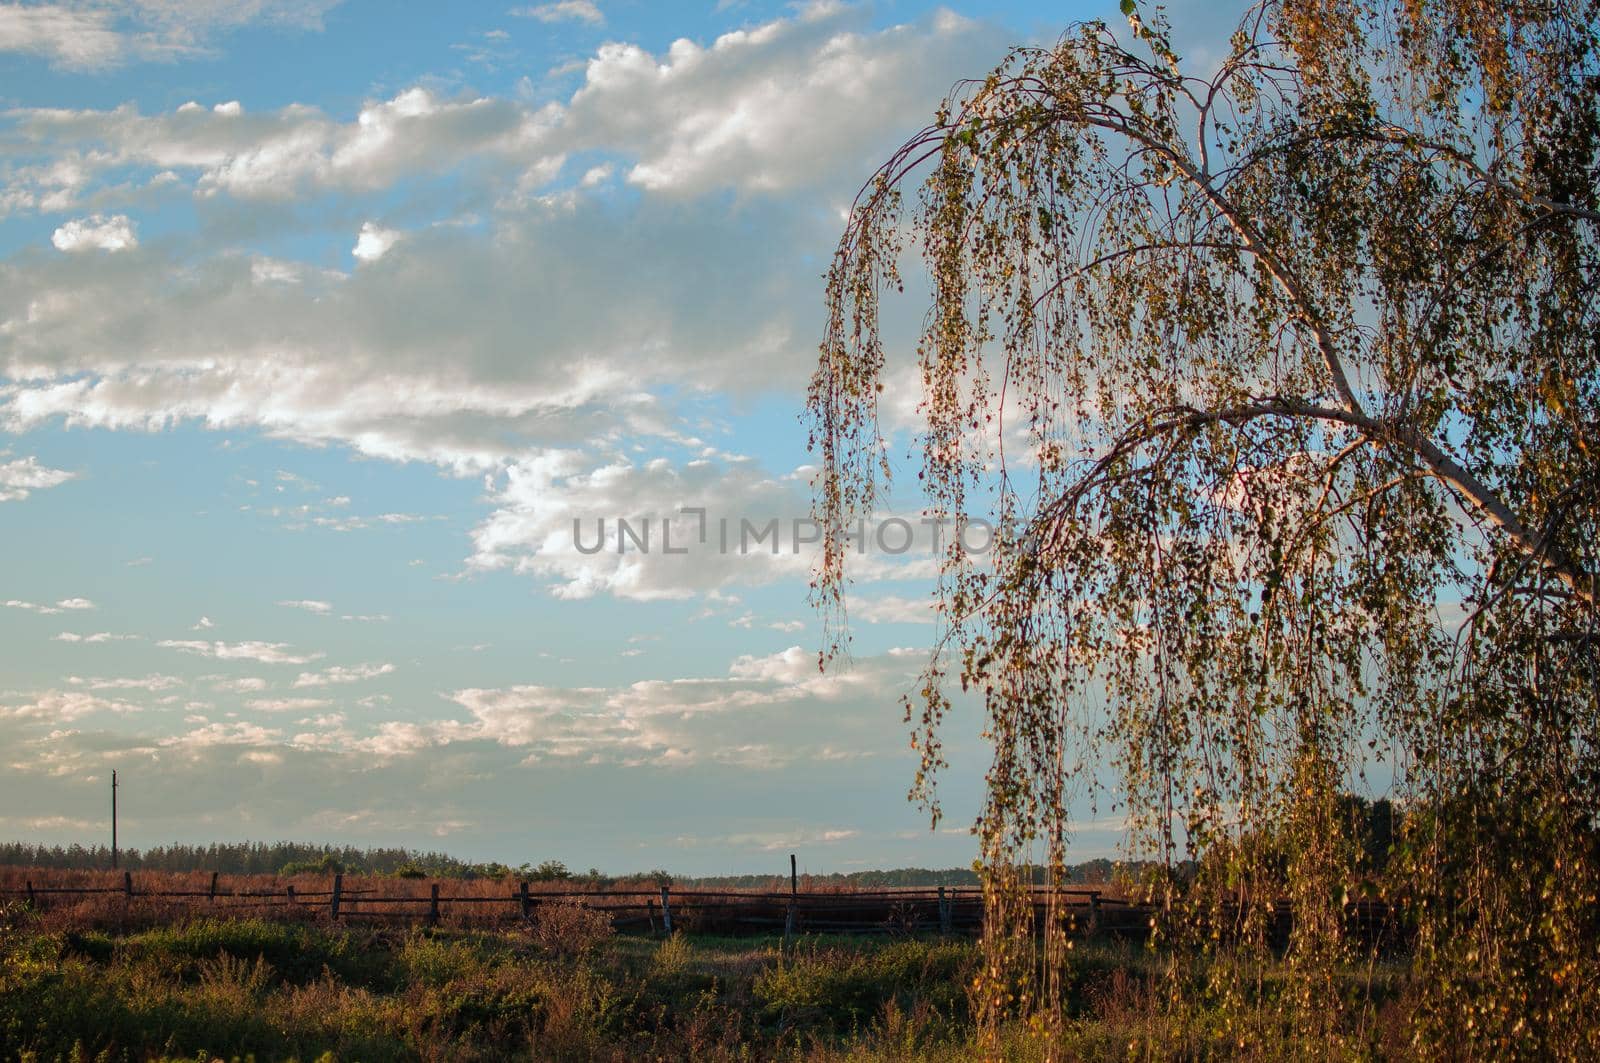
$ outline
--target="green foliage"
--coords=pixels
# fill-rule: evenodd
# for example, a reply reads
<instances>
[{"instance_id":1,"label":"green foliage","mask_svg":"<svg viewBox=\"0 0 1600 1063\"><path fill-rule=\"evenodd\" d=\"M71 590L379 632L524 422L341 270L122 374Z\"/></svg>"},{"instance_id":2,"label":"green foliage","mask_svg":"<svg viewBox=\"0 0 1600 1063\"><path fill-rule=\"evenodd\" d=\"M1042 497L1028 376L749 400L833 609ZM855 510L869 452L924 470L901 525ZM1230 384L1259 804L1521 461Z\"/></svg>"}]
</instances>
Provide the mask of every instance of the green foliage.
<instances>
[{"instance_id":1,"label":"green foliage","mask_svg":"<svg viewBox=\"0 0 1600 1063\"><path fill-rule=\"evenodd\" d=\"M57 935L25 920L0 940L0 1055L30 1059L319 1059L401 1060L425 1057L513 1059L682 1058L708 1059L897 1058L893 1046L941 1047L957 1054L968 1039L961 1002L960 975L976 954L970 945L911 941L832 948L806 947L796 960L783 960L772 943L746 940L611 939L584 957L563 957L512 933L391 932L209 921L123 936Z\"/></svg>"},{"instance_id":2,"label":"green foliage","mask_svg":"<svg viewBox=\"0 0 1600 1063\"><path fill-rule=\"evenodd\" d=\"M329 874L340 872L363 875L441 878L505 878L531 869L528 864L517 870L499 862L477 863L460 860L443 853L415 851L401 848L359 848L289 842L246 842L213 844L205 846L176 844L145 849L121 849L118 865L129 870L190 871L214 871L230 874ZM0 865L84 870L110 868L110 850L104 846L51 847L14 842L0 844ZM565 868L556 861L547 861L541 867Z\"/></svg>"},{"instance_id":3,"label":"green foliage","mask_svg":"<svg viewBox=\"0 0 1600 1063\"><path fill-rule=\"evenodd\" d=\"M965 1013L965 985L972 959L970 947L905 941L880 948L864 949L812 941L800 945L781 962L756 977L752 990L754 999L768 1018L788 1023L804 1020L813 1023L824 1022L837 1033L859 1028L895 1000L906 1006L914 999L939 1014L953 1018Z\"/></svg>"},{"instance_id":4,"label":"green foliage","mask_svg":"<svg viewBox=\"0 0 1600 1063\"><path fill-rule=\"evenodd\" d=\"M898 288L904 241L919 243L932 294L919 347L921 482L931 516L992 523L995 548L976 560L948 535L937 588L944 632L906 711L922 761L912 789L937 818L942 732L955 686L980 700L994 757L979 823L989 920L981 996L988 1024L1031 1013L1059 1032L1072 957L1054 919L1037 942L1028 867L1065 879L1072 807L1088 789L1129 814L1129 844L1162 906L1153 939L1210 958L1205 998L1227 1015L1221 1045L1271 1029L1297 1030L1297 1055L1351 1052L1385 1005L1376 980L1331 992L1337 969L1376 947L1352 931L1346 900L1366 890L1405 909L1421 981L1413 1053L1497 1059L1600 1056L1596 823L1600 821L1600 344L1600 1L1521 4L1459 0L1268 0L1249 11L1215 67L1194 70L1174 54L1161 13L1126 5L1127 32L1087 23L962 85L862 189L827 279L827 326L810 396L824 554L815 593L829 624L825 655L843 653L849 534L884 501L889 468L877 402L896 366L880 329L881 296ZM1342 792L1366 775L1393 779L1402 817L1352 805ZM1268 992L1249 972L1281 947L1291 976ZM1186 966L1175 963L1163 1014L1184 1018ZM1152 1031L1151 1055L1191 1054ZM907 226L901 193L915 184L918 202Z\"/></svg>"},{"instance_id":5,"label":"green foliage","mask_svg":"<svg viewBox=\"0 0 1600 1063\"><path fill-rule=\"evenodd\" d=\"M562 861L554 860L547 860L530 870L524 865L524 871L527 878L532 881L546 882L555 881L562 881L572 878L571 873Z\"/></svg>"},{"instance_id":6,"label":"green foliage","mask_svg":"<svg viewBox=\"0 0 1600 1063\"><path fill-rule=\"evenodd\" d=\"M278 874L286 877L303 874L311 874L330 875L342 873L345 869L343 864L329 852L315 861L290 861L278 869Z\"/></svg>"}]
</instances>

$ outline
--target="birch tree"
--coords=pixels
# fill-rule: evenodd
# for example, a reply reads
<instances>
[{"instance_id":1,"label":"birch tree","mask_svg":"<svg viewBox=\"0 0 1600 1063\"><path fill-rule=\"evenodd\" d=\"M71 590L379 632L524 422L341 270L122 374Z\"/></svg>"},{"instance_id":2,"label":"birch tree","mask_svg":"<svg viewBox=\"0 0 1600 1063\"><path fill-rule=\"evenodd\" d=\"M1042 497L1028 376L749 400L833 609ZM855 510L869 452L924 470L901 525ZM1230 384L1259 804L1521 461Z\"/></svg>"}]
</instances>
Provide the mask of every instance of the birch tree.
<instances>
[{"instance_id":1,"label":"birch tree","mask_svg":"<svg viewBox=\"0 0 1600 1063\"><path fill-rule=\"evenodd\" d=\"M1374 1002L1340 1005L1339 974L1361 951L1345 906L1361 889L1381 893L1406 919L1421 988L1409 1021L1419 1055L1446 1045L1480 1056L1600 1053L1596 896L1600 870L1600 680L1595 653L1600 521L1600 199L1596 190L1600 113L1595 0L1269 0L1248 12L1216 67L1196 72L1174 49L1166 24L1124 0L1128 26L1077 25L1049 49L1020 48L983 80L963 83L861 190L827 278L827 327L809 397L824 552L814 591L833 621L825 657L844 650L850 528L884 501L892 462L878 410L883 386L914 365L922 387L916 430L920 484L936 517L986 517L1002 529L993 552L974 558L950 540L940 558L938 647L907 710L923 762L913 793L932 806L952 688L978 696L994 758L978 823L990 911L982 996L992 1022L1012 1010L1056 1019L1071 956L1058 919L1037 943L1018 870L1033 864L1058 881L1070 856L1072 801L1111 765L1119 781L1098 799L1129 817L1129 851L1171 871L1154 879L1162 947L1234 957L1267 947L1275 899L1292 902L1291 991L1250 991L1237 979L1201 988L1237 1010L1240 1039L1293 1011L1309 1051L1343 1052ZM1381 881L1363 872L1339 795L1364 783L1393 791L1406 815L1398 858ZM913 252L921 257L931 295L916 352L889 349L880 316Z\"/></svg>"}]
</instances>

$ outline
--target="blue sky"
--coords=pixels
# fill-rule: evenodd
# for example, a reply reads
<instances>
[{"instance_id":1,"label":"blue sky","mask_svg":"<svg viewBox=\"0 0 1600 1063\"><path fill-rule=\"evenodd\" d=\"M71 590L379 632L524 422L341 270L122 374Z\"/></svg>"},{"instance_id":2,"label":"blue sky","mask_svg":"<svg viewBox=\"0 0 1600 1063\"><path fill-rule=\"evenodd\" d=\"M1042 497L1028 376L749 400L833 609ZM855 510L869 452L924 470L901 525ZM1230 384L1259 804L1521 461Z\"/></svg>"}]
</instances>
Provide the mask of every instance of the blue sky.
<instances>
[{"instance_id":1,"label":"blue sky","mask_svg":"<svg viewBox=\"0 0 1600 1063\"><path fill-rule=\"evenodd\" d=\"M404 5L316 0L108 0L0 6L0 544L0 835L55 843L103 839L108 772L122 772L125 843L289 838L444 849L465 857L691 873L779 869L790 850L811 870L969 863L984 753L970 708L953 721L943 830L903 800L914 766L898 707L931 645L926 554L867 558L855 589L855 661L819 676L805 549L582 554L572 543L572 522L667 520L687 539L694 506L736 521L803 518L810 497L801 401L821 324L820 275L852 194L880 157L924 122L955 79L984 74L1013 43L1049 41L1075 18L1115 18L1115 3L593 3ZM902 450L909 445L916 395L909 378L885 412ZM1077 852L1104 856L1117 835L1089 826ZM920 310L908 300L891 332L908 346Z\"/></svg>"}]
</instances>

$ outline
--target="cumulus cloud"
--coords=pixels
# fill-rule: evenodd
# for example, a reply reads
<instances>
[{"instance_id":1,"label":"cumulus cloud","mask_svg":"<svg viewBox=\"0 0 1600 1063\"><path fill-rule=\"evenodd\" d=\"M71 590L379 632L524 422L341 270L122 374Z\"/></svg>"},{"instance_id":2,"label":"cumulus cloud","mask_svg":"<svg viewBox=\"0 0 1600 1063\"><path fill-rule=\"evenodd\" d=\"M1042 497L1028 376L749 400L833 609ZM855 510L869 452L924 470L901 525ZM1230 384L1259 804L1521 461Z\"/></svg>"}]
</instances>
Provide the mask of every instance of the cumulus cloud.
<instances>
[{"instance_id":1,"label":"cumulus cloud","mask_svg":"<svg viewBox=\"0 0 1600 1063\"><path fill-rule=\"evenodd\" d=\"M156 431L185 421L312 444L342 443L367 456L433 462L460 474L493 474L489 515L474 532L470 569L510 569L544 581L565 597L673 598L804 574L804 556L692 551L686 559L571 550L570 519L675 513L681 505L720 506L733 520L806 514L805 483L741 463L697 457L666 466L616 454L625 439L695 452L681 425L702 395L800 386L813 356L817 260L835 239L836 210L881 151L922 122L955 70L981 69L1004 45L993 31L946 15L879 31L849 9L817 9L698 44L683 40L658 53L623 44L604 44L587 62L581 87L564 103L446 96L418 86L366 104L346 120L300 104L269 112L199 104L156 115L134 109L14 111L2 136L33 163L6 174L12 211L120 206L110 181L175 180L195 193L221 233L272 224L302 195L379 192L432 175L464 187L476 213L413 227L396 243L370 221L355 245L365 266L382 249L382 267L338 272L231 250L238 244L142 247L137 254L22 255L0 264L0 377L0 428L21 433L45 424ZM318 512L294 518L300 527L348 530L386 519ZM646 194L613 203L609 167Z\"/></svg>"},{"instance_id":2,"label":"cumulus cloud","mask_svg":"<svg viewBox=\"0 0 1600 1063\"><path fill-rule=\"evenodd\" d=\"M121 634L106 632L98 632L90 634L82 634L71 632L62 632L53 637L54 641L73 643L96 644L117 641L129 641L138 640L141 636L130 634Z\"/></svg>"},{"instance_id":3,"label":"cumulus cloud","mask_svg":"<svg viewBox=\"0 0 1600 1063\"><path fill-rule=\"evenodd\" d=\"M28 498L33 491L55 487L76 478L77 474L40 465L34 456L0 461L0 502L19 501ZM7 453L0 450L0 460L5 458Z\"/></svg>"},{"instance_id":4,"label":"cumulus cloud","mask_svg":"<svg viewBox=\"0 0 1600 1063\"><path fill-rule=\"evenodd\" d=\"M547 446L615 431L662 431L675 415L651 390L765 386L802 381L811 341L814 261L836 234L811 202L745 200L735 212L714 197L686 205L683 197L730 187L746 194L811 187L845 199L876 153L922 121L952 69L968 69L999 45L949 17L873 33L850 11L768 22L700 46L683 40L662 54L606 44L589 61L583 86L563 105L483 98L447 99L421 87L366 104L350 122L299 104L263 114L185 106L174 112L40 110L13 112L8 139L39 164L6 175L11 210L55 208L118 194L100 186L112 174L177 175L204 198L279 202L320 190L375 191L429 174L484 184L505 206L480 225L435 225L393 244L390 232L369 221L356 245L359 260L402 258L399 268L341 274L224 251L196 272L192 254L76 255L0 266L0 320L9 330L0 373L28 383L0 396L0 424L18 431L50 419L115 428L154 428L194 419L214 428L253 427L302 442L343 442L375 456L436 461L469 471L495 467L533 443ZM542 193L570 157L597 151L618 158L580 170L597 186L615 164L629 181L679 200L646 199L624 207ZM62 225L60 240L74 248L107 247L122 239L105 215Z\"/></svg>"},{"instance_id":5,"label":"cumulus cloud","mask_svg":"<svg viewBox=\"0 0 1600 1063\"><path fill-rule=\"evenodd\" d=\"M713 207L675 211L641 203L620 215L589 204L570 211L539 208L501 222L493 242L465 230L438 231L408 240L388 253L413 257L405 269L366 271L346 280L257 285L248 258L214 259L201 274L185 263L148 261L123 269L111 255L85 269L77 262L0 264L0 321L9 328L0 374L28 382L0 393L0 425L19 432L58 418L73 426L152 430L190 419L216 429L251 428L304 443L341 442L374 457L432 461L466 472L497 468L532 440L560 444L626 430L661 436L675 431L675 411L647 389L737 382L761 365L769 381L801 378L799 311L789 298L812 272L801 262L772 261L770 238L805 242L782 210L756 228ZM376 519L317 515L329 526L366 526ZM751 262L776 269L752 293ZM161 350L161 359L140 363L138 350Z\"/></svg>"},{"instance_id":6,"label":"cumulus cloud","mask_svg":"<svg viewBox=\"0 0 1600 1063\"><path fill-rule=\"evenodd\" d=\"M622 145L637 158L627 180L651 190L695 193L727 185L767 192L803 187L848 172L857 181L897 141L931 115L932 105L951 88L952 71L981 71L1003 52L1004 42L992 28L943 12L922 23L863 33L852 26L859 13L838 6L795 19L780 20L725 34L706 47L681 38L662 56L630 43L606 43L588 63L585 82L572 99L566 122L587 141Z\"/></svg>"},{"instance_id":7,"label":"cumulus cloud","mask_svg":"<svg viewBox=\"0 0 1600 1063\"><path fill-rule=\"evenodd\" d=\"M363 224L351 253L357 259L363 262L375 261L385 255L399 239L401 235L398 230L381 227L374 223L368 222Z\"/></svg>"},{"instance_id":8,"label":"cumulus cloud","mask_svg":"<svg viewBox=\"0 0 1600 1063\"><path fill-rule=\"evenodd\" d=\"M696 460L680 466L662 459L640 464L617 462L589 468L576 452L553 452L508 467L502 486L488 497L496 511L474 530L471 565L480 569L507 568L547 580L558 598L585 598L601 593L638 600L686 598L737 583L763 583L807 574L812 560L809 528L795 524L809 510L803 479L771 476L749 461Z\"/></svg>"},{"instance_id":9,"label":"cumulus cloud","mask_svg":"<svg viewBox=\"0 0 1600 1063\"><path fill-rule=\"evenodd\" d=\"M220 641L185 640L163 640L156 643L159 647L173 649L183 652L223 660L245 660L268 664L283 664L304 665L323 656L319 653L303 654L291 652L288 644L251 641L232 643Z\"/></svg>"},{"instance_id":10,"label":"cumulus cloud","mask_svg":"<svg viewBox=\"0 0 1600 1063\"><path fill-rule=\"evenodd\" d=\"M96 250L110 252L129 250L139 246L133 224L126 215L103 216L98 214L68 222L56 229L52 236L52 245L62 252L72 253Z\"/></svg>"}]
</instances>

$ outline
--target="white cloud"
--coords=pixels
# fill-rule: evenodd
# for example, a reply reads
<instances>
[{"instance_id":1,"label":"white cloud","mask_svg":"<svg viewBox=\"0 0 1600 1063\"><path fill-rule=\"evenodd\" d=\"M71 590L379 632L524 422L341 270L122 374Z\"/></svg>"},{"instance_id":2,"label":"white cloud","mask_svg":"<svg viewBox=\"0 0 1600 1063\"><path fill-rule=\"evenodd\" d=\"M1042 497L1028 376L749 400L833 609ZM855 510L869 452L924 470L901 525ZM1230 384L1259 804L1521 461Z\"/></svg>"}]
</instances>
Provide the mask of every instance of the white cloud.
<instances>
[{"instance_id":1,"label":"white cloud","mask_svg":"<svg viewBox=\"0 0 1600 1063\"><path fill-rule=\"evenodd\" d=\"M286 664L303 665L323 657L321 653L301 654L289 652L288 644L251 641L235 643L186 640L164 640L157 643L160 647L221 660L245 660L269 664Z\"/></svg>"},{"instance_id":2,"label":"white cloud","mask_svg":"<svg viewBox=\"0 0 1600 1063\"><path fill-rule=\"evenodd\" d=\"M184 685L185 681L176 676L153 674L144 677L110 678L88 678L73 676L67 679L69 685L94 691L107 690L140 690L148 692L160 692Z\"/></svg>"},{"instance_id":3,"label":"white cloud","mask_svg":"<svg viewBox=\"0 0 1600 1063\"><path fill-rule=\"evenodd\" d=\"M990 31L948 17L872 32L863 13L846 10L773 21L702 44L682 41L659 53L608 43L589 59L581 89L562 105L461 97L413 87L341 118L304 105L226 115L207 105L147 116L136 109L15 111L12 139L44 157L37 171L1 175L34 205L58 196L78 210L121 208L127 174L175 174L198 195L212 227L183 248L164 240L133 255L39 255L0 262L0 374L17 383L0 390L0 428L22 432L45 424L158 431L185 421L312 444L342 443L367 456L434 462L458 473L496 473L491 514L475 530L470 567L512 569L549 583L563 596L681 597L804 574L804 555L583 556L560 542L573 519L675 513L680 505L720 506L731 518L805 515L810 503L804 483L718 458L663 467L624 453L625 441L685 447L683 420L708 393L799 387L813 359L817 261L837 235L827 204L848 193L881 151L922 122L956 70L979 69L1001 45ZM382 267L341 273L243 252L231 234L271 227L316 193L375 192L431 175L447 175L479 213L413 227L384 250ZM576 187L563 199L541 182L603 184L607 165L648 193L618 204ZM390 518L313 512L297 519L309 529L348 530Z\"/></svg>"},{"instance_id":4,"label":"white cloud","mask_svg":"<svg viewBox=\"0 0 1600 1063\"><path fill-rule=\"evenodd\" d=\"M90 69L109 65L121 56L126 42L112 27L112 20L108 12L77 9L51 4L28 6L9 4L0 5L0 51L42 55L63 68Z\"/></svg>"},{"instance_id":5,"label":"white cloud","mask_svg":"<svg viewBox=\"0 0 1600 1063\"><path fill-rule=\"evenodd\" d=\"M297 609L324 615L331 613L333 607L329 602L317 600L285 600L277 602L278 606Z\"/></svg>"},{"instance_id":6,"label":"white cloud","mask_svg":"<svg viewBox=\"0 0 1600 1063\"><path fill-rule=\"evenodd\" d=\"M264 678L256 677L239 677L235 678L205 677L211 684L212 689L219 692L251 693L265 691L269 684Z\"/></svg>"},{"instance_id":7,"label":"white cloud","mask_svg":"<svg viewBox=\"0 0 1600 1063\"><path fill-rule=\"evenodd\" d=\"M273 699L255 699L247 702L248 708L268 712L305 712L325 708L333 704L325 699L298 697Z\"/></svg>"},{"instance_id":8,"label":"white cloud","mask_svg":"<svg viewBox=\"0 0 1600 1063\"><path fill-rule=\"evenodd\" d=\"M40 465L35 457L29 456L8 461L0 461L0 502L17 501L28 498L32 491L55 487L76 478L77 474ZM6 453L0 450L0 458L4 458Z\"/></svg>"},{"instance_id":9,"label":"white cloud","mask_svg":"<svg viewBox=\"0 0 1600 1063\"><path fill-rule=\"evenodd\" d=\"M551 452L510 466L502 486L489 496L496 511L474 530L471 566L482 569L508 568L546 580L559 598L585 598L601 593L637 600L684 598L740 583L759 584L809 573L812 545L797 541L794 522L809 511L803 483L795 479L769 476L751 462L696 460L680 466L661 459L640 464L621 461L589 469L576 452ZM705 516L683 512L686 507L705 508ZM802 525L798 540L810 535ZM649 540L647 551L635 539Z\"/></svg>"},{"instance_id":10,"label":"white cloud","mask_svg":"<svg viewBox=\"0 0 1600 1063\"><path fill-rule=\"evenodd\" d=\"M107 699L79 690L45 692L30 701L15 705L0 705L0 718L52 722L71 722L96 713L131 713L139 711L139 707L118 699Z\"/></svg>"},{"instance_id":11,"label":"white cloud","mask_svg":"<svg viewBox=\"0 0 1600 1063\"><path fill-rule=\"evenodd\" d=\"M364 664L350 667L340 666L333 666L319 673L301 673L292 684L296 688L316 687L354 683L393 673L396 667L390 663Z\"/></svg>"},{"instance_id":12,"label":"white cloud","mask_svg":"<svg viewBox=\"0 0 1600 1063\"><path fill-rule=\"evenodd\" d=\"M604 24L604 15L593 0L557 0L552 2L512 9L509 13L514 16L531 18L547 23L553 23L565 21L578 21L598 26Z\"/></svg>"},{"instance_id":13,"label":"white cloud","mask_svg":"<svg viewBox=\"0 0 1600 1063\"><path fill-rule=\"evenodd\" d=\"M82 598L71 598L61 600L52 605L35 603L16 599L6 600L2 604L6 607L48 615L54 615L72 611L92 610L96 607L92 601Z\"/></svg>"},{"instance_id":14,"label":"white cloud","mask_svg":"<svg viewBox=\"0 0 1600 1063\"><path fill-rule=\"evenodd\" d=\"M922 657L914 650L858 660L848 671L820 674L815 654L797 646L773 655L739 657L724 678L643 681L621 688L559 688L539 686L459 690L450 696L472 716L468 722L439 724L438 740L448 742L482 739L529 751L532 756L667 766L709 762L752 768L771 767L798 759L835 756L835 744L817 745L815 735L827 733L853 755L870 756L885 753L883 718L874 719L868 707L891 703L909 681ZM831 723L818 731L818 722L825 714ZM828 707L855 706L854 714Z\"/></svg>"},{"instance_id":15,"label":"white cloud","mask_svg":"<svg viewBox=\"0 0 1600 1063\"><path fill-rule=\"evenodd\" d=\"M928 597L912 599L892 595L875 598L854 595L848 602L849 617L853 620L862 620L872 624L885 623L899 623L932 624L935 619L935 602Z\"/></svg>"},{"instance_id":16,"label":"white cloud","mask_svg":"<svg viewBox=\"0 0 1600 1063\"><path fill-rule=\"evenodd\" d=\"M75 70L100 70L134 60L164 60L205 51L210 34L259 21L307 29L320 28L321 15L339 0L102 0L94 4L0 4L0 51L41 55L59 67Z\"/></svg>"},{"instance_id":17,"label":"white cloud","mask_svg":"<svg viewBox=\"0 0 1600 1063\"><path fill-rule=\"evenodd\" d=\"M351 253L355 258L363 262L373 262L384 256L400 238L401 234L398 230L380 227L371 221L363 224Z\"/></svg>"},{"instance_id":18,"label":"white cloud","mask_svg":"<svg viewBox=\"0 0 1600 1063\"><path fill-rule=\"evenodd\" d=\"M680 38L662 55L630 43L606 43L588 63L585 84L572 99L566 122L585 141L623 146L638 158L627 179L648 189L684 193L726 186L770 192L806 186L846 173L856 182L901 138L925 122L957 73L983 71L1002 55L1005 42L989 27L946 14L916 25L904 25L877 32L855 31L860 12L839 6L796 19L775 21L722 35L707 47Z\"/></svg>"},{"instance_id":19,"label":"white cloud","mask_svg":"<svg viewBox=\"0 0 1600 1063\"><path fill-rule=\"evenodd\" d=\"M710 837L684 835L674 839L678 844L688 847L712 845L766 852L774 852L835 844L859 837L861 831L851 828L837 828L811 827L766 833L740 832Z\"/></svg>"},{"instance_id":20,"label":"white cloud","mask_svg":"<svg viewBox=\"0 0 1600 1063\"><path fill-rule=\"evenodd\" d=\"M160 740L159 746L191 752L222 746L268 747L277 744L282 738L282 731L246 722L221 723L212 721L189 732Z\"/></svg>"},{"instance_id":21,"label":"white cloud","mask_svg":"<svg viewBox=\"0 0 1600 1063\"><path fill-rule=\"evenodd\" d=\"M54 641L73 643L97 644L115 641L129 641L138 640L141 636L130 634L116 634L108 632L98 632L86 635L72 632L62 632L53 637Z\"/></svg>"},{"instance_id":22,"label":"white cloud","mask_svg":"<svg viewBox=\"0 0 1600 1063\"><path fill-rule=\"evenodd\" d=\"M136 248L138 243L133 224L126 215L103 216L98 214L73 220L57 228L52 235L52 244L60 251L71 253L95 250L115 252Z\"/></svg>"}]
</instances>

